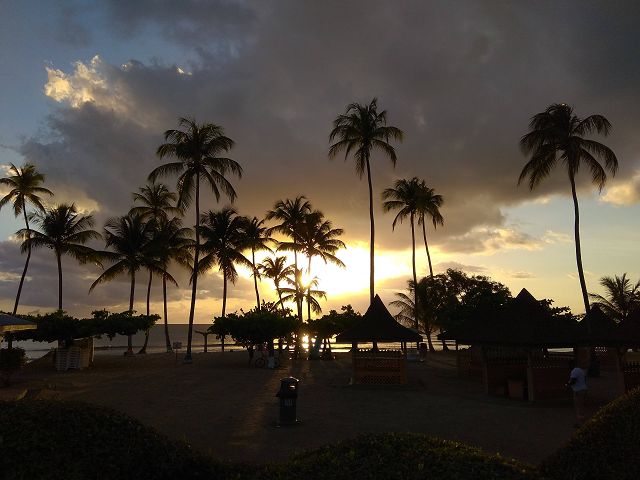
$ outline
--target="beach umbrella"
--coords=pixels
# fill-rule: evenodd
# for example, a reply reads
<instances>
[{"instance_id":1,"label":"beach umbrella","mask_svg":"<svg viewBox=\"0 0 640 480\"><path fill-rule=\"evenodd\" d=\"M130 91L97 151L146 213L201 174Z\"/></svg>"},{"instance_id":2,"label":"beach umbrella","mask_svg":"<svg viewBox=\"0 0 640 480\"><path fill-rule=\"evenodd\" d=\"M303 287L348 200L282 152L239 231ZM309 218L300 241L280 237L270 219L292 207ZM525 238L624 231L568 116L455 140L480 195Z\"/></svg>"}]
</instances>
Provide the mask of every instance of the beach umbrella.
<instances>
[{"instance_id":1,"label":"beach umbrella","mask_svg":"<svg viewBox=\"0 0 640 480\"><path fill-rule=\"evenodd\" d=\"M0 313L0 335L10 332L14 331L36 329L37 325L34 323L11 315Z\"/></svg>"}]
</instances>

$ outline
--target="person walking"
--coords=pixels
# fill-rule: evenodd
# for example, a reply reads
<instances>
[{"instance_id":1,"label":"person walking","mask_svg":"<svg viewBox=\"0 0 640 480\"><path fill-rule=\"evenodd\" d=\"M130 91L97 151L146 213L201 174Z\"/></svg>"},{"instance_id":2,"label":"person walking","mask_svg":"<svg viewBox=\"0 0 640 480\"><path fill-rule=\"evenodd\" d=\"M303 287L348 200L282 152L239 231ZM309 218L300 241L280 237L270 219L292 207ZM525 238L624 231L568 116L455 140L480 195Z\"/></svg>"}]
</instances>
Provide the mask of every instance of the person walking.
<instances>
[{"instance_id":1,"label":"person walking","mask_svg":"<svg viewBox=\"0 0 640 480\"><path fill-rule=\"evenodd\" d=\"M580 427L583 423L585 419L584 408L588 390L586 378L587 378L587 371L579 366L575 365L571 371L569 380L566 385L572 389L573 391L574 404L576 416L576 427Z\"/></svg>"}]
</instances>

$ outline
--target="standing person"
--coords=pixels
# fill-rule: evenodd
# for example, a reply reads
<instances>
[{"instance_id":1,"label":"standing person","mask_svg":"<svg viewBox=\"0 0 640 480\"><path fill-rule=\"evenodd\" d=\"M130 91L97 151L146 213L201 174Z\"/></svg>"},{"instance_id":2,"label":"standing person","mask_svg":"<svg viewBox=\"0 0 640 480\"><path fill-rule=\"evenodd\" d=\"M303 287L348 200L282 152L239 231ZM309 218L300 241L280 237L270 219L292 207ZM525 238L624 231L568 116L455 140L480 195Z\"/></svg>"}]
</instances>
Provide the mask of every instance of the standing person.
<instances>
[{"instance_id":1,"label":"standing person","mask_svg":"<svg viewBox=\"0 0 640 480\"><path fill-rule=\"evenodd\" d=\"M585 418L584 411L584 407L588 389L586 379L587 374L586 370L576 365L571 371L569 380L566 385L571 387L573 391L575 411L576 413L576 422L575 426L577 427L581 426Z\"/></svg>"}]
</instances>

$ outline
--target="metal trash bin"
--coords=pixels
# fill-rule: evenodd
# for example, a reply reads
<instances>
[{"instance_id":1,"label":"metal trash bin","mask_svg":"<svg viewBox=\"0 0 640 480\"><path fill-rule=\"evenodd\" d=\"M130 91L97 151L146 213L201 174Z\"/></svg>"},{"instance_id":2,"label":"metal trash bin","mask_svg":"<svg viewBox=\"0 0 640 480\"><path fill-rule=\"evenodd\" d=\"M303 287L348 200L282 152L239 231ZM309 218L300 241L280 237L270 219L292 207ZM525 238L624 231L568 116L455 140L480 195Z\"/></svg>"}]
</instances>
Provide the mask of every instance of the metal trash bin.
<instances>
[{"instance_id":1,"label":"metal trash bin","mask_svg":"<svg viewBox=\"0 0 640 480\"><path fill-rule=\"evenodd\" d=\"M294 425L298 423L296 411L297 407L298 386L299 380L292 377L281 378L280 390L277 392L276 396L280 398L279 405L279 420L278 425Z\"/></svg>"}]
</instances>

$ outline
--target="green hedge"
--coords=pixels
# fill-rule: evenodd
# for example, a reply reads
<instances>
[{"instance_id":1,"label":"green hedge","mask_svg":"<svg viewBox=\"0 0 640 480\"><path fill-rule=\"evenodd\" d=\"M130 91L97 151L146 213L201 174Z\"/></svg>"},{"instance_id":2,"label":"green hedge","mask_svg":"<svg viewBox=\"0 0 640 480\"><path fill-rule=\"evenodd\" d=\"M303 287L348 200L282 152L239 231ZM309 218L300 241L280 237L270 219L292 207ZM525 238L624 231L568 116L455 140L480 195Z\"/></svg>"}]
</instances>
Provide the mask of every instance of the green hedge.
<instances>
[{"instance_id":1,"label":"green hedge","mask_svg":"<svg viewBox=\"0 0 640 480\"><path fill-rule=\"evenodd\" d=\"M567 444L554 454L541 465L541 470L548 478L567 479L611 479L620 480L640 478L640 387L614 401L601 409L596 415L577 431Z\"/></svg>"},{"instance_id":2,"label":"green hedge","mask_svg":"<svg viewBox=\"0 0 640 480\"><path fill-rule=\"evenodd\" d=\"M10 479L88 479L172 479L188 478L201 479L234 478L227 466L194 452L186 444L172 441L128 416L109 409L78 402L32 401L0 402L0 477Z\"/></svg>"}]
</instances>

